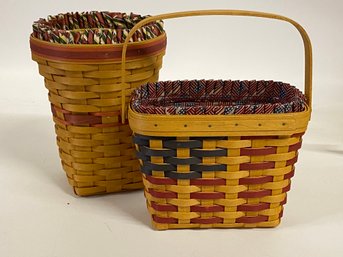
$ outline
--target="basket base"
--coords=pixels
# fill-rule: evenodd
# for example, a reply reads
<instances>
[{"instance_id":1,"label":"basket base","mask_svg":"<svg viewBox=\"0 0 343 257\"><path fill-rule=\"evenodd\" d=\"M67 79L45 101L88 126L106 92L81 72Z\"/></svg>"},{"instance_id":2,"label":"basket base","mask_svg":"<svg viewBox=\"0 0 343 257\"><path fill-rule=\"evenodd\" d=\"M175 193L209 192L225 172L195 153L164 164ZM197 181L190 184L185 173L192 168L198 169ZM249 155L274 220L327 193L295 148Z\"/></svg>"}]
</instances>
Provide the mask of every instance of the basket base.
<instances>
[{"instance_id":1,"label":"basket base","mask_svg":"<svg viewBox=\"0 0 343 257\"><path fill-rule=\"evenodd\" d=\"M97 186L81 187L77 186L74 180L69 178L68 179L69 184L73 187L74 193L79 196L88 196L105 194L112 193L124 192L126 191L141 190L143 187L143 183L140 181L129 183L125 180L103 181L100 183L105 185ZM140 178L136 180L140 180L142 178Z\"/></svg>"},{"instance_id":2,"label":"basket base","mask_svg":"<svg viewBox=\"0 0 343 257\"><path fill-rule=\"evenodd\" d=\"M233 223L231 224L164 224L158 223L153 220L151 221L153 228L153 229L158 230L179 229L202 229L219 228L217 229L224 228L234 228L238 229L240 228L244 229L249 228L272 228L276 227L280 224L281 220L282 219L276 219L278 220L271 221L252 224Z\"/></svg>"},{"instance_id":3,"label":"basket base","mask_svg":"<svg viewBox=\"0 0 343 257\"><path fill-rule=\"evenodd\" d=\"M142 182L137 182L139 183L134 183L130 184L120 185L116 187L112 187L112 188L113 189L109 190L105 187L98 186L96 187L88 187L84 188L78 187L73 187L74 193L79 196L86 196L99 195L112 193L116 193L129 191L140 190L144 187L143 186ZM71 184L70 181L69 184Z\"/></svg>"}]
</instances>

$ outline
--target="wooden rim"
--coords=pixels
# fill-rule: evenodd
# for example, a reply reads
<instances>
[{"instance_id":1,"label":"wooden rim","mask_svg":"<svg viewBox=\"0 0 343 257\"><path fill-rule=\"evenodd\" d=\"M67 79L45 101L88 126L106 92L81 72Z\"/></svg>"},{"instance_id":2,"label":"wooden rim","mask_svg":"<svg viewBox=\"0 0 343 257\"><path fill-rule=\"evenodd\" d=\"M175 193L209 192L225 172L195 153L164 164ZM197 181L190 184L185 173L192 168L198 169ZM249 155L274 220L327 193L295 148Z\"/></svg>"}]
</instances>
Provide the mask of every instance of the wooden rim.
<instances>
[{"instance_id":1,"label":"wooden rim","mask_svg":"<svg viewBox=\"0 0 343 257\"><path fill-rule=\"evenodd\" d=\"M30 46L33 55L37 55L48 60L57 61L90 62L111 62L115 61L120 62L122 54L123 44L109 45L69 45L52 43L37 39L32 36L30 38ZM157 54L165 50L167 41L165 32L163 34L153 39L140 42L135 42L129 43L127 54L129 60L138 59Z\"/></svg>"},{"instance_id":2,"label":"wooden rim","mask_svg":"<svg viewBox=\"0 0 343 257\"><path fill-rule=\"evenodd\" d=\"M136 133L144 135L159 136L222 136L263 135L289 135L306 131L311 112L309 107L307 106L305 111L295 113L273 114L254 114L232 115L169 115L143 114L135 112L129 106L129 117L131 129Z\"/></svg>"}]
</instances>

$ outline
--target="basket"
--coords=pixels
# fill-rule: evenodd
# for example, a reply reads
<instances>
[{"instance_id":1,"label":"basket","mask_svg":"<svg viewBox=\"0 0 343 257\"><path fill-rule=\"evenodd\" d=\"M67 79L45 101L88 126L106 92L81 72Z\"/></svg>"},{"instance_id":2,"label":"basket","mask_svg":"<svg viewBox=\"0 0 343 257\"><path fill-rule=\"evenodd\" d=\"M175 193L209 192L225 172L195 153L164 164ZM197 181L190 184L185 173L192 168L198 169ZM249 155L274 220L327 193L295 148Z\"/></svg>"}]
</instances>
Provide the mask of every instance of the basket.
<instances>
[{"instance_id":1,"label":"basket","mask_svg":"<svg viewBox=\"0 0 343 257\"><path fill-rule=\"evenodd\" d=\"M273 14L246 11L228 10L211 10L174 13L155 16L136 25L130 33L140 26L155 19L166 19L189 16L210 15L233 15L263 17L287 21L294 25L302 35L305 48L305 95L295 88L285 83L269 81L219 81L207 80L185 81L172 81L149 83L136 90L131 101L129 113L129 122L134 134L134 141L141 166L148 209L151 215L153 224L156 229L191 228L232 228L275 227L280 223L287 194L290 189L290 180L294 173L294 167L302 141L302 136L306 131L311 111L311 97L312 57L310 40L304 29L297 23L285 17Z\"/></svg>"},{"instance_id":2,"label":"basket","mask_svg":"<svg viewBox=\"0 0 343 257\"><path fill-rule=\"evenodd\" d=\"M125 67L126 83L121 84L121 58L123 41L133 25L143 18L139 15L103 12L91 12L89 13L70 13L51 17L49 21L39 20L30 39L30 43L32 54L32 59L38 63L40 73L45 79L45 86L49 91L49 95L61 161L69 182L76 194L82 196L138 189L143 187L138 161L135 155L131 137L132 133L127 122L122 123L121 120L126 121L128 115L121 116L121 105L128 101L133 89L144 83L157 81L166 45L166 36L162 29L161 33L153 34L157 27L162 25L162 20L157 23L151 23L141 30L136 32L128 47L128 56ZM107 19L115 19L107 23Z\"/></svg>"}]
</instances>

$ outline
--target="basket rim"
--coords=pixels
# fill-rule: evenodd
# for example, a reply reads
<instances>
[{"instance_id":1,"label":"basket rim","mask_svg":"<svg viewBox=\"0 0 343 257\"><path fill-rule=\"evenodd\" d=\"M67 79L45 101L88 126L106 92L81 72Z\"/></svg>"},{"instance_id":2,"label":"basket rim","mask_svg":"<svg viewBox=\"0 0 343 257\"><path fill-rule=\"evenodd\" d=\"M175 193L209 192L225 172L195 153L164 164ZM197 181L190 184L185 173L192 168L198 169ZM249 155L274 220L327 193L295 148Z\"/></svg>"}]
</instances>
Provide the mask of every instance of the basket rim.
<instances>
[{"instance_id":1,"label":"basket rim","mask_svg":"<svg viewBox=\"0 0 343 257\"><path fill-rule=\"evenodd\" d=\"M124 44L125 43L111 44L62 44L54 42L45 41L40 39L33 36L33 32L30 35L30 41L44 45L59 48L91 48L122 48ZM161 40L161 38L165 38L166 36L166 32L164 31L158 36L157 37L141 41L129 42L128 45L132 47L134 46L138 46L151 43L157 41Z\"/></svg>"},{"instance_id":2,"label":"basket rim","mask_svg":"<svg viewBox=\"0 0 343 257\"><path fill-rule=\"evenodd\" d=\"M47 60L53 61L72 62L84 62L88 63L97 62L121 62L122 50L124 43L116 44L105 44L101 45L91 44L61 44L49 42L35 38L31 35L29 40L31 51L33 56L36 55ZM153 56L165 52L167 41L166 33L164 33L155 38L138 42L130 42L128 50L129 53L128 60L133 60L145 58L148 56Z\"/></svg>"},{"instance_id":3,"label":"basket rim","mask_svg":"<svg viewBox=\"0 0 343 257\"><path fill-rule=\"evenodd\" d=\"M32 23L33 33L34 37L47 41L63 44L111 44L124 43L126 34L128 34L132 27L140 21L150 17L150 15L144 15L131 12L97 11L87 11L77 12L65 12L54 15L50 15L46 18L42 18ZM157 20L147 24L135 35L138 37L131 41L142 41L156 37L164 31L162 20ZM103 34L107 31L109 34Z\"/></svg>"},{"instance_id":4,"label":"basket rim","mask_svg":"<svg viewBox=\"0 0 343 257\"><path fill-rule=\"evenodd\" d=\"M305 104L305 110L301 112L274 114L249 114L227 115L166 115L139 113L135 111L129 105L128 116L130 126L134 133L152 136L228 136L253 135L257 136L268 135L290 135L305 132L311 116L311 109L308 104Z\"/></svg>"},{"instance_id":5,"label":"basket rim","mask_svg":"<svg viewBox=\"0 0 343 257\"><path fill-rule=\"evenodd\" d=\"M160 81L152 83L147 83L134 90L132 96L130 103L132 107L135 111L143 113L177 115L184 115L201 114L214 115L224 113L227 115L269 113L287 113L303 111L306 98L300 90L291 84L280 81L268 80L232 80L210 79L194 79L190 80Z\"/></svg>"}]
</instances>

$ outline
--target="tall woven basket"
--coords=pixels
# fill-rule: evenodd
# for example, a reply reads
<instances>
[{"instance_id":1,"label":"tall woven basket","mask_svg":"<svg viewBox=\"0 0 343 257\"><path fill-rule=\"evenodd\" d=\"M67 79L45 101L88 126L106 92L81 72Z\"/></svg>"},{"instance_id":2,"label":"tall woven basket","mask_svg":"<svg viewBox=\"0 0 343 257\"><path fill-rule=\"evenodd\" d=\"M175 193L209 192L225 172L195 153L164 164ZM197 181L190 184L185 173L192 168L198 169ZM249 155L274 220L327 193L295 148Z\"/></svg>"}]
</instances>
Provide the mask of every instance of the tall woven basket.
<instances>
[{"instance_id":1,"label":"tall woven basket","mask_svg":"<svg viewBox=\"0 0 343 257\"><path fill-rule=\"evenodd\" d=\"M290 180L294 173L294 168L302 140L302 136L306 131L311 111L312 58L311 45L308 35L299 24L288 18L278 15L258 12L231 10L212 10L184 12L159 15L140 22L131 30L130 34L143 25L156 19L166 19L190 16L211 15L223 15L252 16L286 21L294 25L301 35L304 42L305 52L305 94L286 83L270 81L224 81L218 80L172 81L149 83L136 90L131 101L129 113L129 121L134 134L134 140L142 171L148 210L151 215L154 227L158 229L180 228L273 227L279 224L283 213L283 206L286 202L286 194L290 189ZM124 45L123 60L125 61L126 44Z\"/></svg>"},{"instance_id":2,"label":"tall woven basket","mask_svg":"<svg viewBox=\"0 0 343 257\"><path fill-rule=\"evenodd\" d=\"M138 189L143 187L138 161L135 156L131 137L132 133L127 122L121 123L127 119L125 111L121 116L122 103L125 106L133 89L144 83L157 81L166 45L166 36L162 29L159 33L154 33L158 27L161 29L162 21L150 23L140 30L135 32L133 39L128 45L127 58L125 65L126 82L121 84L121 57L123 42L131 27L141 19L135 20L140 15L103 12L79 13L54 16L48 21L40 20L30 39L32 59L38 63L40 75L44 76L45 86L49 91L49 95L61 161L69 182L76 194L82 196Z\"/></svg>"}]
</instances>

